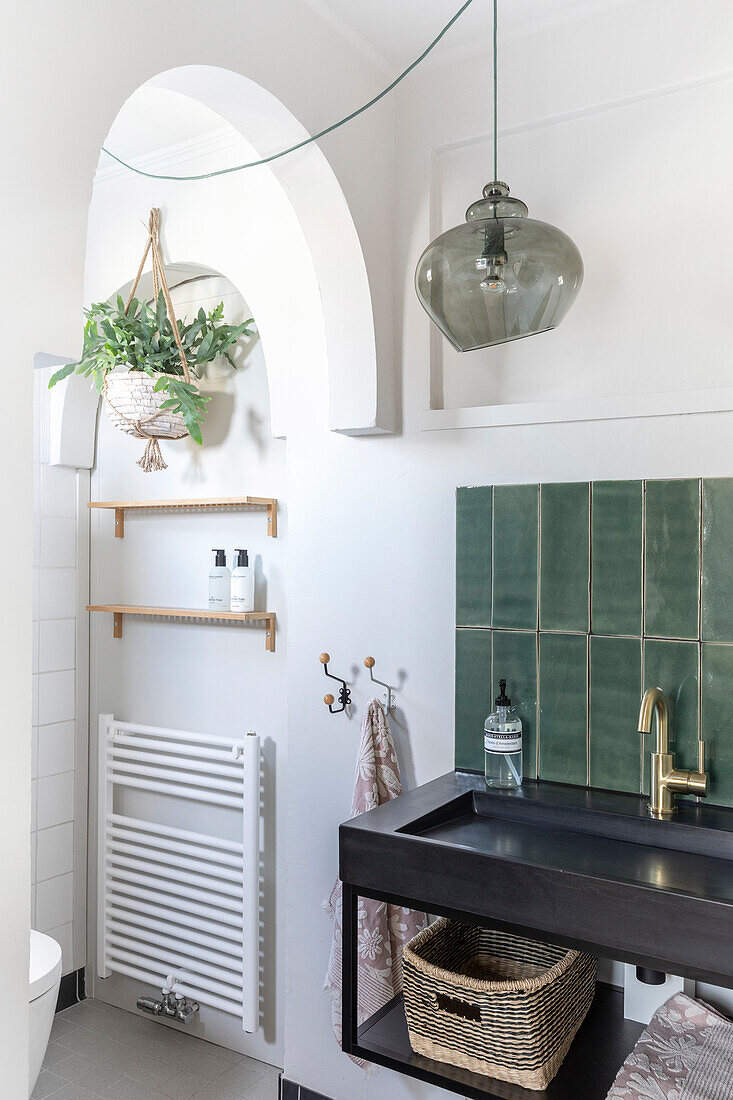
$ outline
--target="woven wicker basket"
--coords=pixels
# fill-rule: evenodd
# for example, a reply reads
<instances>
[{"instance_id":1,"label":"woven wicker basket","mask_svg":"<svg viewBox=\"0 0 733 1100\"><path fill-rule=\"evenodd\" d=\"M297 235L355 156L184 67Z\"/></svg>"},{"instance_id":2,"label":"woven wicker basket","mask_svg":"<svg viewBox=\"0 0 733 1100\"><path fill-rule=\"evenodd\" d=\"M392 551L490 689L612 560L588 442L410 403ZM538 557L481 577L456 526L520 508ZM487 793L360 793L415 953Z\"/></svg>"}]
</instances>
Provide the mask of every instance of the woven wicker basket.
<instances>
[{"instance_id":1,"label":"woven wicker basket","mask_svg":"<svg viewBox=\"0 0 733 1100\"><path fill-rule=\"evenodd\" d=\"M167 410L151 420L169 395L164 391L154 392L154 386L158 376L153 378L141 371L122 372L114 371L107 375L105 393L105 406L108 418L119 429L138 438L159 437L157 438L180 439L188 434L181 415ZM142 420L144 432L138 431L134 425Z\"/></svg>"},{"instance_id":2,"label":"woven wicker basket","mask_svg":"<svg viewBox=\"0 0 733 1100\"><path fill-rule=\"evenodd\" d=\"M535 1090L544 1089L556 1074L594 998L596 957L506 933L442 919L429 926L405 946L403 957L404 1003L412 1049L418 1054Z\"/></svg>"}]
</instances>

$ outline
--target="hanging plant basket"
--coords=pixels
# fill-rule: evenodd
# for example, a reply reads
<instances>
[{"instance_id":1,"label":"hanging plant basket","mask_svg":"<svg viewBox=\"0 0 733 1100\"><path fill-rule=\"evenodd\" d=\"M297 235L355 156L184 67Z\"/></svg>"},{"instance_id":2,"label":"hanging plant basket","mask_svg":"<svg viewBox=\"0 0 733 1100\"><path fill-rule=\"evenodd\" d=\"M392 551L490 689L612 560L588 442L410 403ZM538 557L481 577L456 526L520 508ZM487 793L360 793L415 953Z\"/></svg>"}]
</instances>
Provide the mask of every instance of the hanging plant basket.
<instances>
[{"instance_id":1,"label":"hanging plant basket","mask_svg":"<svg viewBox=\"0 0 733 1100\"><path fill-rule=\"evenodd\" d=\"M126 303L118 294L116 306L108 302L96 302L85 312L86 318L83 355L77 363L67 364L52 376L50 387L74 371L93 378L104 399L108 419L123 432L147 441L139 466L146 472L166 469L158 440L189 437L200 446L203 441L201 428L209 398L202 395L198 385L206 364L223 355L234 369L235 365L228 351L242 335L251 335L251 319L235 327L223 323L223 301L208 314L201 308L193 321L182 323L176 319L161 256L159 240L160 217L157 208L150 211L147 243ZM138 301L135 294L149 253L152 261L154 304Z\"/></svg>"},{"instance_id":2,"label":"hanging plant basket","mask_svg":"<svg viewBox=\"0 0 733 1100\"><path fill-rule=\"evenodd\" d=\"M167 395L164 391L154 392L155 379L140 371L116 371L107 376L104 392L105 409L110 422L122 431L139 438L181 439L188 434L182 414L160 409Z\"/></svg>"}]
</instances>

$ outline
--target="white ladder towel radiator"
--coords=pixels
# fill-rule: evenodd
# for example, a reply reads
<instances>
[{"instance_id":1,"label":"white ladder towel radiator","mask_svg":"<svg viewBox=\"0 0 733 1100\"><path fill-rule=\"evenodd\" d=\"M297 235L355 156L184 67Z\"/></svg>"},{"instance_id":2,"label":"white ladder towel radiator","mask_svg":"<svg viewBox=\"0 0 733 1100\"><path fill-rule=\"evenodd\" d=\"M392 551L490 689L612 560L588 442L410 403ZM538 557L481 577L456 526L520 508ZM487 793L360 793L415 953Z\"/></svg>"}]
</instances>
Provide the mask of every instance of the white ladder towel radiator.
<instances>
[{"instance_id":1,"label":"white ladder towel radiator","mask_svg":"<svg viewBox=\"0 0 733 1100\"><path fill-rule=\"evenodd\" d=\"M244 1032L254 1033L259 1025L259 833L260 741L254 733L236 739L120 722L108 714L99 717L98 802L98 902L97 925L98 973L103 978L116 972L176 993L241 1018ZM242 811L242 842L230 840L114 813L113 795L116 785Z\"/></svg>"}]
</instances>

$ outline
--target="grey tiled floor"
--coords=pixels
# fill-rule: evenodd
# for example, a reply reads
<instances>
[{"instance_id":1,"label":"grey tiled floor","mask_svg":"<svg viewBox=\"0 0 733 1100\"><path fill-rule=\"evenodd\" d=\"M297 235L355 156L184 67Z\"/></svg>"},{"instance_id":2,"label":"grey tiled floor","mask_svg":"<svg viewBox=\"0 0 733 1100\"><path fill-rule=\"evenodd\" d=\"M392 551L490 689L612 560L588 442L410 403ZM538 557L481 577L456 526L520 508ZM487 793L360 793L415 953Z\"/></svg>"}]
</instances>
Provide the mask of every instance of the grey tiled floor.
<instances>
[{"instance_id":1,"label":"grey tiled floor","mask_svg":"<svg viewBox=\"0 0 733 1100\"><path fill-rule=\"evenodd\" d=\"M276 1100L278 1089L278 1069L134 1014L119 1010L98 1001L87 1000L58 1014L55 1018L46 1058L33 1094L32 1100L135 1100Z\"/></svg>"}]
</instances>

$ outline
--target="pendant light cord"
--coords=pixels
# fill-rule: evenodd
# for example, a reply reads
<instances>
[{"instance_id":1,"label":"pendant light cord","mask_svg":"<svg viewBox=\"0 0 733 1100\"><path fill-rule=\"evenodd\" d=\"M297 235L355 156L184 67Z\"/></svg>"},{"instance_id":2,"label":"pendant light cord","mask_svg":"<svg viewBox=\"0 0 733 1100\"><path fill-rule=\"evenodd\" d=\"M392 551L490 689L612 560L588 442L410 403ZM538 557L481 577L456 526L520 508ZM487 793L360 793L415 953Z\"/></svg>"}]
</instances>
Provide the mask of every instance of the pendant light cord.
<instances>
[{"instance_id":1,"label":"pendant light cord","mask_svg":"<svg viewBox=\"0 0 733 1100\"><path fill-rule=\"evenodd\" d=\"M498 95L497 54L497 35L498 19L497 14L498 0L493 0L493 141L494 163L494 180L498 180L498 156L497 152L498 140L498 111L497 107Z\"/></svg>"},{"instance_id":2,"label":"pendant light cord","mask_svg":"<svg viewBox=\"0 0 733 1100\"><path fill-rule=\"evenodd\" d=\"M395 89L433 50L451 28L471 5L474 0L466 0L416 60L395 78L388 86L366 103L335 123L291 146L278 152L257 160L210 172L193 175L172 175L147 172L134 166L103 146L102 151L125 168L137 174L148 178L175 181L196 181L220 176L271 163L313 143L338 129L367 111ZM495 101L496 105L496 59L494 65ZM494 0L494 19L496 28L496 0ZM496 43L496 29L493 39Z\"/></svg>"}]
</instances>

